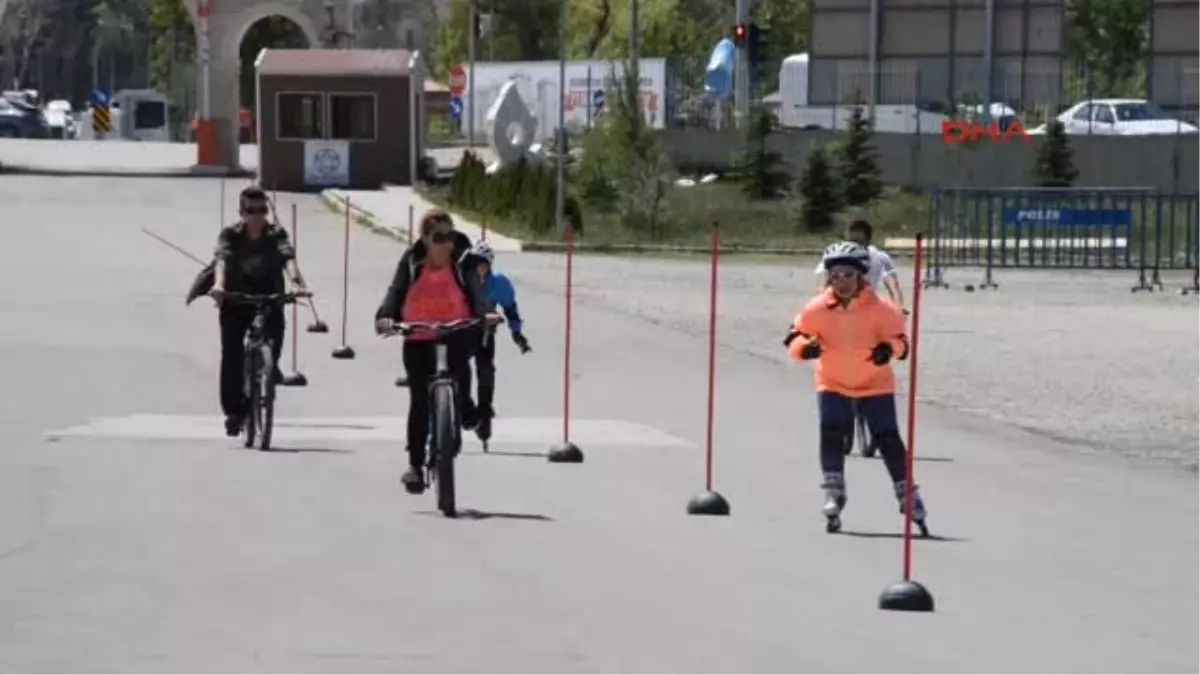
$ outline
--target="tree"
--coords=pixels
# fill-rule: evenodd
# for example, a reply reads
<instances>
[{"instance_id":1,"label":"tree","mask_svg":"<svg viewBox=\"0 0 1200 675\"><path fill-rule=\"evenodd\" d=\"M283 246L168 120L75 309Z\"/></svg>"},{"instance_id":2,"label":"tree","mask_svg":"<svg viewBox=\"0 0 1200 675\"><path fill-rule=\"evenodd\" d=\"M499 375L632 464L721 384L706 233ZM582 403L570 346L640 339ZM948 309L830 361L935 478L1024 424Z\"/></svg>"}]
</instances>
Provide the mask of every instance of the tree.
<instances>
[{"instance_id":1,"label":"tree","mask_svg":"<svg viewBox=\"0 0 1200 675\"><path fill-rule=\"evenodd\" d=\"M1145 0L1071 0L1066 4L1067 42L1069 54L1086 69L1090 80L1088 95L1093 99L1128 94L1147 57L1149 46L1149 2Z\"/></svg>"},{"instance_id":2,"label":"tree","mask_svg":"<svg viewBox=\"0 0 1200 675\"><path fill-rule=\"evenodd\" d=\"M1054 118L1047 126L1046 134L1039 144L1033 169L1033 176L1038 187L1055 188L1070 188L1079 174L1073 163L1073 152L1063 123Z\"/></svg>"},{"instance_id":3,"label":"tree","mask_svg":"<svg viewBox=\"0 0 1200 675\"><path fill-rule=\"evenodd\" d=\"M827 149L819 146L813 148L809 155L806 168L799 182L799 192L804 200L801 223L809 232L824 232L833 228L835 218L842 206L838 183Z\"/></svg>"},{"instance_id":4,"label":"tree","mask_svg":"<svg viewBox=\"0 0 1200 675\"><path fill-rule=\"evenodd\" d=\"M739 163L739 172L742 180L744 193L751 199L768 200L776 199L782 195L789 181L782 155L768 147L767 142L771 134L775 131L776 121L774 114L762 107L757 107L753 113L747 128L747 148Z\"/></svg>"},{"instance_id":5,"label":"tree","mask_svg":"<svg viewBox=\"0 0 1200 675\"><path fill-rule=\"evenodd\" d=\"M839 158L840 170L846 203L853 206L865 205L877 199L882 193L881 171L878 165L876 149L872 145L870 121L866 118L860 101L856 101L846 134L839 146Z\"/></svg>"},{"instance_id":6,"label":"tree","mask_svg":"<svg viewBox=\"0 0 1200 675\"><path fill-rule=\"evenodd\" d=\"M7 0L1 8L3 12L0 16L0 51L7 55L12 63L12 78L18 82L24 82L37 46L45 37L47 26L46 17L55 10L55 0ZM2 87L7 88L10 83L5 81Z\"/></svg>"}]
</instances>

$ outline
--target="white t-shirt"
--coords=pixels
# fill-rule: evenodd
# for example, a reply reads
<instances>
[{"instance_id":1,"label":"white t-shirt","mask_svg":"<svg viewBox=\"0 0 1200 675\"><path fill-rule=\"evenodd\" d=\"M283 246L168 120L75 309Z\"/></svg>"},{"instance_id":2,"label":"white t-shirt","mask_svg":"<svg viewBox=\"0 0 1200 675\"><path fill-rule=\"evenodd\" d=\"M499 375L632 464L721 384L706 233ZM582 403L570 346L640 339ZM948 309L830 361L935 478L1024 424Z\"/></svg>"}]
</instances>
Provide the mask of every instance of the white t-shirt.
<instances>
[{"instance_id":1,"label":"white t-shirt","mask_svg":"<svg viewBox=\"0 0 1200 675\"><path fill-rule=\"evenodd\" d=\"M896 276L898 272L892 260L888 254L872 245L868 245L869 261L869 267L866 277L867 282L874 291L878 292L880 283L885 276ZM826 271L823 262L818 262L814 273L825 275Z\"/></svg>"}]
</instances>

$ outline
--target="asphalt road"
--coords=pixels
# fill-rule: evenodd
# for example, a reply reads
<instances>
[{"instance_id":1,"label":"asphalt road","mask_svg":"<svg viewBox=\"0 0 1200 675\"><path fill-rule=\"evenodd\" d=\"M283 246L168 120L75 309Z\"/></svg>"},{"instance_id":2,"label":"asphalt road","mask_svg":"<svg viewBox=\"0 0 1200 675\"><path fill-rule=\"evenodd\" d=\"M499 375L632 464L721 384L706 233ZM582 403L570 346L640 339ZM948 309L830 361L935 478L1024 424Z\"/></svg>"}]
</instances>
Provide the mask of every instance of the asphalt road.
<instances>
[{"instance_id":1,"label":"asphalt road","mask_svg":"<svg viewBox=\"0 0 1200 675\"><path fill-rule=\"evenodd\" d=\"M810 378L806 370L724 348L719 355L718 487L734 504L730 519L688 518L683 507L702 482L705 341L702 336L585 301L577 306L573 378L576 439L588 454L583 465L550 465L538 456L558 435L560 407L562 296L535 286L521 297L536 352L522 358L507 340L501 343L496 454L482 457L473 445L461 460L460 499L480 517L449 521L433 514L433 498L406 496L397 481L402 464L397 425L406 397L390 383L398 367L398 344L369 336L370 318L400 250L356 228L352 234L348 341L359 353L352 363L331 360L340 309L340 224L314 197L298 197L301 260L334 333L301 336L300 365L312 386L282 393L279 444L300 452L256 453L222 437L216 399L217 329L210 305L181 303L195 265L139 231L144 225L205 257L219 227L218 180L5 177L0 182L6 240L0 254L4 396L0 476L0 670L20 672L398 672L843 672L1196 672L1198 665L1196 477L1061 452L1051 440L923 408L918 431L918 475L939 540L914 542L915 572L937 595L937 614L889 614L875 609L877 593L900 574L900 518L879 462L852 459L845 537L823 533ZM520 265L555 267L559 258L520 256Z\"/></svg>"}]
</instances>

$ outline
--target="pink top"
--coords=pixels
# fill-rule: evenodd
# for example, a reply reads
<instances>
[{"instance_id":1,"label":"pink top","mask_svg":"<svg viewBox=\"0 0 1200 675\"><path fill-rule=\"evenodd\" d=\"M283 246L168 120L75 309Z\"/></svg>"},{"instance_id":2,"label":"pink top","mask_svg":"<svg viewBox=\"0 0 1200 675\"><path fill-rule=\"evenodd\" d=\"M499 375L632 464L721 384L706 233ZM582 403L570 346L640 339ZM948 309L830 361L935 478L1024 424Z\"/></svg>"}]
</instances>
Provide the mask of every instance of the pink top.
<instances>
[{"instance_id":1,"label":"pink top","mask_svg":"<svg viewBox=\"0 0 1200 675\"><path fill-rule=\"evenodd\" d=\"M425 267L408 291L401 320L411 322L446 322L470 318L470 312L465 296L456 279L453 267L448 265L441 268ZM426 341L432 339L433 334L417 330L405 339L416 341Z\"/></svg>"}]
</instances>

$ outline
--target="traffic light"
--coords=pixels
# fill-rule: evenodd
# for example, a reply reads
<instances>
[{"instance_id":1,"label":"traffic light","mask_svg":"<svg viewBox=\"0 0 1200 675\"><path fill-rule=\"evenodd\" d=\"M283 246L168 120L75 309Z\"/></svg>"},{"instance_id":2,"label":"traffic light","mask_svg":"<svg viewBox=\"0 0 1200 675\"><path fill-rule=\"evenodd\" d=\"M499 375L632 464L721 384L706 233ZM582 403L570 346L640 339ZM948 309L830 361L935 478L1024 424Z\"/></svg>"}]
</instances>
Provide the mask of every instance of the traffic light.
<instances>
[{"instance_id":1,"label":"traffic light","mask_svg":"<svg viewBox=\"0 0 1200 675\"><path fill-rule=\"evenodd\" d=\"M747 45L747 58L751 71L756 74L760 74L767 59L767 49L769 28L762 27L755 23L751 23L748 27L746 39Z\"/></svg>"},{"instance_id":2,"label":"traffic light","mask_svg":"<svg viewBox=\"0 0 1200 675\"><path fill-rule=\"evenodd\" d=\"M747 36L747 24L738 23L733 28L733 41L736 46L741 47L745 45Z\"/></svg>"}]
</instances>

